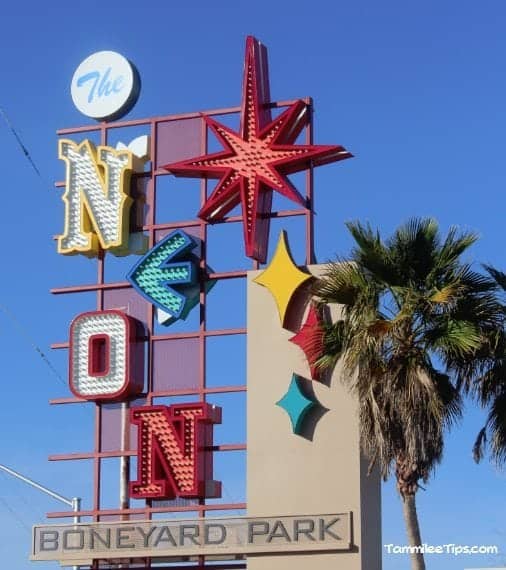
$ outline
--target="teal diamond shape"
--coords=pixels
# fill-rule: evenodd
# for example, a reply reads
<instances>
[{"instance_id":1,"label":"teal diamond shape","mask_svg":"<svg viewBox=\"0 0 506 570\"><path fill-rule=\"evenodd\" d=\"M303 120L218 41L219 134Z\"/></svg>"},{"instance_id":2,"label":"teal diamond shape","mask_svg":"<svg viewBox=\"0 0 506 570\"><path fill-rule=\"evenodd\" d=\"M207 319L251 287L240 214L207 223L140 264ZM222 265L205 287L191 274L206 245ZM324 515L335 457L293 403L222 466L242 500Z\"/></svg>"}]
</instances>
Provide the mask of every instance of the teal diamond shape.
<instances>
[{"instance_id":1,"label":"teal diamond shape","mask_svg":"<svg viewBox=\"0 0 506 570\"><path fill-rule=\"evenodd\" d=\"M317 403L312 399L307 397L303 392L301 386L303 378L294 373L287 392L276 404L286 411L290 419L293 433L299 435L301 434L304 420L308 413Z\"/></svg>"}]
</instances>

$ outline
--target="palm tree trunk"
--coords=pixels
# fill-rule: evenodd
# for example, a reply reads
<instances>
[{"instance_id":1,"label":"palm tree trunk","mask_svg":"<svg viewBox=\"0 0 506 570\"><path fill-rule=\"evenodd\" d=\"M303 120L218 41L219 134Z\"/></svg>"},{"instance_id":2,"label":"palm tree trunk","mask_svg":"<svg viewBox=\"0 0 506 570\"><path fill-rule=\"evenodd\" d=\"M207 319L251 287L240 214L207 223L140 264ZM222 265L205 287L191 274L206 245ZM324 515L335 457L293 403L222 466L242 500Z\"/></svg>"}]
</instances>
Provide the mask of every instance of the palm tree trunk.
<instances>
[{"instance_id":1,"label":"palm tree trunk","mask_svg":"<svg viewBox=\"0 0 506 570\"><path fill-rule=\"evenodd\" d=\"M409 545L413 547L421 547L421 537L416 507L416 494L409 494L401 497L403 504L403 511L408 537ZM425 566L424 557L422 552L413 552L410 554L411 560L411 570L425 570Z\"/></svg>"}]
</instances>

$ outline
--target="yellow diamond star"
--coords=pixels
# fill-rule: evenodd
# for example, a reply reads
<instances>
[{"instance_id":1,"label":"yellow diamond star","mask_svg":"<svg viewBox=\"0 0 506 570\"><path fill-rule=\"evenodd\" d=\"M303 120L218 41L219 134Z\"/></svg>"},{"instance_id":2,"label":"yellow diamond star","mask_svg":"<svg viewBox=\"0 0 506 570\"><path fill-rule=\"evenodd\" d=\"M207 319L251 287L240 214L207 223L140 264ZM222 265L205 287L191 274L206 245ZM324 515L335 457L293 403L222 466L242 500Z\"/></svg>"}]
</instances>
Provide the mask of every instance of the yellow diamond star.
<instances>
[{"instance_id":1,"label":"yellow diamond star","mask_svg":"<svg viewBox=\"0 0 506 570\"><path fill-rule=\"evenodd\" d=\"M289 304L292 297L295 292L303 283L312 278L310 274L302 271L296 266L291 256L287 242L286 232L282 231L280 235L275 253L269 265L254 281L260 285L265 286L273 296L277 306L280 319L282 326L284 325Z\"/></svg>"}]
</instances>

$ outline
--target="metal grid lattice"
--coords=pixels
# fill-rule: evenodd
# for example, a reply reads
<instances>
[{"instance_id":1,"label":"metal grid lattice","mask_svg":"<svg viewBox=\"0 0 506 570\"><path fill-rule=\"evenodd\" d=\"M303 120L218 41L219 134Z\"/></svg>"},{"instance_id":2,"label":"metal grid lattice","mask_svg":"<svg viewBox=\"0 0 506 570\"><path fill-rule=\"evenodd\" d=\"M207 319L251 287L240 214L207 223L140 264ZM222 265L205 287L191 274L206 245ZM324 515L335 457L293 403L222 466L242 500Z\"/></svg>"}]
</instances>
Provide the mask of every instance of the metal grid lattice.
<instances>
[{"instance_id":1,"label":"metal grid lattice","mask_svg":"<svg viewBox=\"0 0 506 570\"><path fill-rule=\"evenodd\" d=\"M146 343L147 373L146 392L131 405L151 405L162 398L187 396L203 402L210 396L246 392L246 385L208 386L206 382L206 342L208 338L235 335L246 335L246 328L207 328L207 296L204 281L200 282L200 315L195 330L161 333L156 330L154 307L135 293L128 281L106 281L105 274L108 257L100 250L96 262L96 282L91 284L77 284L51 289L54 295L94 292L96 296L96 311L123 305L127 313L143 321L148 332ZM168 163L168 153L180 152L177 145L172 150L159 143L165 137L174 137L186 144L188 154L205 154L209 147L208 134L203 116L238 116L240 107L209 111L93 125L59 130L57 135L79 137L98 133L101 145L107 145L115 129L142 128L150 135L150 162L146 171L132 175L134 191L141 200L141 206L133 210L132 223L136 231L143 231L149 238L149 249L171 230L181 229L200 238L202 242L199 264L202 274L207 268L208 223L197 218L158 223L157 208L157 186L162 178L170 175L158 165ZM83 520L96 522L101 520L150 519L162 513L180 513L197 512L200 518L215 511L226 512L246 510L246 503L221 500L208 501L204 500L146 501L145 506L135 507L124 505L114 508L104 508L101 487L102 462L108 458L133 457L137 451L129 445L122 450L119 435L114 443L104 435L118 424L111 421L113 412L119 417L119 407L112 404L86 404L94 407L94 449L87 452L58 454L49 456L50 461L91 461L93 465L92 507L78 511L51 512L46 515L52 519L79 516ZM305 174L305 187L306 207L272 212L271 218L305 217L305 264L314 263L313 242L313 173L310 167ZM167 363L170 353L168 342L179 344L178 349L187 350L194 369L193 380L186 381L179 376L175 385L157 380L157 369ZM216 287L225 280L240 280L246 278L246 269L230 268L210 273L208 277L217 281ZM246 441L217 444L208 451L223 453L246 450ZM310 118L303 134L305 144L312 144L312 102L309 98L305 100ZM77 404L85 401L72 397L63 397L49 401L53 405ZM200 181L200 207L204 204L208 195L207 180ZM242 216L230 216L218 223L223 224L242 223ZM68 340L51 344L52 349L68 349ZM285 101L271 104L273 109L286 107L294 101ZM132 567L150 567L149 559L139 563L132 561ZM225 568L245 568L243 561ZM259 269L259 263L253 260L251 269ZM219 563L204 568L222 568ZM64 182L56 182L56 187L64 187ZM198 567L203 567L204 560L200 559ZM97 560L94 567L100 567Z\"/></svg>"}]
</instances>

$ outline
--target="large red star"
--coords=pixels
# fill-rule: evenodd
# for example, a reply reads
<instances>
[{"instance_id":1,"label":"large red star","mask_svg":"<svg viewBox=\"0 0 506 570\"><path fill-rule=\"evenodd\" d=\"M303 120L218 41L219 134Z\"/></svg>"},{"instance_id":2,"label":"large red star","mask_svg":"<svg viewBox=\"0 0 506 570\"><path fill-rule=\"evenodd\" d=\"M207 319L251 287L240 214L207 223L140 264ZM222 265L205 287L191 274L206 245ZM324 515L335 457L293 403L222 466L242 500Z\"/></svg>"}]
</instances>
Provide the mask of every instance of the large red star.
<instances>
[{"instance_id":1,"label":"large red star","mask_svg":"<svg viewBox=\"0 0 506 570\"><path fill-rule=\"evenodd\" d=\"M286 176L307 168L345 159L352 156L344 147L336 145L297 145L293 144L309 119L308 106L301 100L291 105L281 114L272 120L270 109L270 98L266 48L257 40L249 35L246 42L240 134L206 116L206 123L226 150L166 165L165 169L177 176L220 178L219 182L197 216L211 223L221 220L240 203L242 207L244 235L247 256L262 262L266 259L272 196L274 190L304 207L307 203Z\"/></svg>"}]
</instances>

